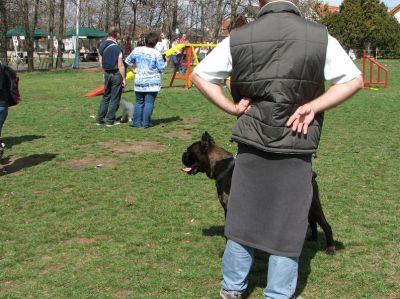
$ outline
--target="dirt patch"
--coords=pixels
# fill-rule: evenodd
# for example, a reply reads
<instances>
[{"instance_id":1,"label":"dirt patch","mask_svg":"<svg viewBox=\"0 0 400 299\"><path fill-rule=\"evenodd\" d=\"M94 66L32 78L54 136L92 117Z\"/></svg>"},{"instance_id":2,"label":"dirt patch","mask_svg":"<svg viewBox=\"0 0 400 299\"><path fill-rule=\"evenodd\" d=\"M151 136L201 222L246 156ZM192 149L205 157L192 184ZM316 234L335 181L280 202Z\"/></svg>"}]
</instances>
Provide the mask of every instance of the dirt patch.
<instances>
[{"instance_id":1,"label":"dirt patch","mask_svg":"<svg viewBox=\"0 0 400 299\"><path fill-rule=\"evenodd\" d=\"M124 289L120 289L122 290L118 290L116 293L116 296L119 298L125 298L129 296L132 292L131 290Z\"/></svg>"},{"instance_id":2,"label":"dirt patch","mask_svg":"<svg viewBox=\"0 0 400 299\"><path fill-rule=\"evenodd\" d=\"M89 67L87 68L81 68L80 70L83 72L99 72L97 73L102 74L102 70L97 67Z\"/></svg>"},{"instance_id":3,"label":"dirt patch","mask_svg":"<svg viewBox=\"0 0 400 299\"><path fill-rule=\"evenodd\" d=\"M141 140L143 141L132 141L125 143L102 142L100 144L108 150L114 153L117 153L123 155L136 154L153 153L162 152L166 147L165 145L152 141Z\"/></svg>"},{"instance_id":4,"label":"dirt patch","mask_svg":"<svg viewBox=\"0 0 400 299\"><path fill-rule=\"evenodd\" d=\"M170 132L164 134L165 137L170 138L175 138L183 140L188 140L192 139L192 136L189 130L181 129L177 129Z\"/></svg>"},{"instance_id":5,"label":"dirt patch","mask_svg":"<svg viewBox=\"0 0 400 299\"><path fill-rule=\"evenodd\" d=\"M76 237L67 240L61 241L65 244L82 244L86 245L87 244L91 244L95 242L95 240L90 238L82 237Z\"/></svg>"},{"instance_id":6,"label":"dirt patch","mask_svg":"<svg viewBox=\"0 0 400 299\"><path fill-rule=\"evenodd\" d=\"M76 160L71 160L67 161L67 164L74 170L80 170L86 168L92 167L101 168L111 168L117 165L119 161L117 159L105 157L103 158L95 158L89 157L84 159Z\"/></svg>"},{"instance_id":7,"label":"dirt patch","mask_svg":"<svg viewBox=\"0 0 400 299\"><path fill-rule=\"evenodd\" d=\"M184 118L182 122L182 123L185 127L189 129L189 128L193 128L196 127L199 121L197 118L190 117L188 118Z\"/></svg>"},{"instance_id":8,"label":"dirt patch","mask_svg":"<svg viewBox=\"0 0 400 299\"><path fill-rule=\"evenodd\" d=\"M19 284L13 281L3 281L5 282L0 282L0 296L7 295L7 294L11 296L10 292L11 293L16 292L25 288L25 286L21 284Z\"/></svg>"}]
</instances>

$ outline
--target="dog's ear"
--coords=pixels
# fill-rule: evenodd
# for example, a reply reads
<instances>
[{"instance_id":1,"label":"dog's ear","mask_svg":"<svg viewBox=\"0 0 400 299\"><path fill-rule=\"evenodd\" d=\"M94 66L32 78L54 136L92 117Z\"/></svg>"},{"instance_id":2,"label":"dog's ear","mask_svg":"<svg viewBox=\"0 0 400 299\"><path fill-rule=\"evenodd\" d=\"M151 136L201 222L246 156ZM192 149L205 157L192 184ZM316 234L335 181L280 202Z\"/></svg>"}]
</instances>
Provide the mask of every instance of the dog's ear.
<instances>
[{"instance_id":1,"label":"dog's ear","mask_svg":"<svg viewBox=\"0 0 400 299\"><path fill-rule=\"evenodd\" d=\"M201 144L200 148L202 153L207 153L212 145L214 144L214 141L210 134L208 132L204 132L201 139Z\"/></svg>"}]
</instances>

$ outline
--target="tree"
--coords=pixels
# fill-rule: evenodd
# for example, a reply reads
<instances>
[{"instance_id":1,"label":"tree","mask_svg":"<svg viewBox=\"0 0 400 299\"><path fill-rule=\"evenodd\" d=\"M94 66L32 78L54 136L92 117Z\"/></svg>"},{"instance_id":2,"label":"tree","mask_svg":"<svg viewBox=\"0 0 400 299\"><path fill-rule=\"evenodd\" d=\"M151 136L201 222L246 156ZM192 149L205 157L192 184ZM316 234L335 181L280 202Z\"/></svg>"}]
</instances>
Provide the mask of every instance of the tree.
<instances>
[{"instance_id":1,"label":"tree","mask_svg":"<svg viewBox=\"0 0 400 299\"><path fill-rule=\"evenodd\" d=\"M48 24L49 30L49 34L50 40L49 38L47 47L48 45L49 57L49 68L53 68L54 44L53 46L54 28L54 23L55 5L55 1L53 0L49 0L49 26Z\"/></svg>"},{"instance_id":2,"label":"tree","mask_svg":"<svg viewBox=\"0 0 400 299\"><path fill-rule=\"evenodd\" d=\"M337 38L346 49L352 48L361 50L365 49L369 51L374 48L376 53L379 49L394 49L398 48L400 31L398 22L388 14L386 6L378 0L344 0L340 7L340 11L335 13L330 13L325 10L320 11L320 20L328 29L331 34Z\"/></svg>"},{"instance_id":3,"label":"tree","mask_svg":"<svg viewBox=\"0 0 400 299\"><path fill-rule=\"evenodd\" d=\"M8 29L7 16L5 0L0 0L0 51L0 62L6 64L7 64L7 27Z\"/></svg>"},{"instance_id":4,"label":"tree","mask_svg":"<svg viewBox=\"0 0 400 299\"><path fill-rule=\"evenodd\" d=\"M64 13L65 5L64 0L60 0L59 9L59 28L57 33L57 37L58 47L57 46L58 51L57 56L56 67L57 69L62 68L63 56L63 48L64 48L62 39L64 31Z\"/></svg>"}]
</instances>

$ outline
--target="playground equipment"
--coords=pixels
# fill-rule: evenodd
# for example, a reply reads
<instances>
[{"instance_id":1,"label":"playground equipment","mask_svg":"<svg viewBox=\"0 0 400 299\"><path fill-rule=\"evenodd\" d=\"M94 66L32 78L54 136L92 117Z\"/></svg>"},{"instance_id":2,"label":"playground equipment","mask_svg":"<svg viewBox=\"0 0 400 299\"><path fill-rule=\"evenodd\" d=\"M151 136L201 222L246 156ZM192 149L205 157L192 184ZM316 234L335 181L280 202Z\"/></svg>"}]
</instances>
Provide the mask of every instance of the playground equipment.
<instances>
[{"instance_id":1,"label":"playground equipment","mask_svg":"<svg viewBox=\"0 0 400 299\"><path fill-rule=\"evenodd\" d=\"M174 80L185 80L185 88L188 89L191 84L189 77L191 72L192 61L194 58L194 65L197 65L199 62L195 49L195 48L208 47L215 47L217 44L180 44L175 47L168 50L164 53L167 57L179 51L182 55L180 57L177 65L172 76L169 86L172 87ZM186 70L183 76L177 75L178 69L179 71L180 66L185 66ZM185 56L187 58L183 61Z\"/></svg>"},{"instance_id":2,"label":"playground equipment","mask_svg":"<svg viewBox=\"0 0 400 299\"><path fill-rule=\"evenodd\" d=\"M102 86L85 94L86 97L92 97L100 95L104 93L104 86ZM127 73L125 79L127 80L133 78L135 75L135 73L131 71Z\"/></svg>"},{"instance_id":3,"label":"playground equipment","mask_svg":"<svg viewBox=\"0 0 400 299\"><path fill-rule=\"evenodd\" d=\"M364 51L362 59L363 63L362 72L364 83L364 88L369 88L376 91L376 87L370 87L373 86L382 86L387 89L388 83L388 70L380 64L372 57L367 55L365 51ZM382 71L384 74L384 80L382 81L381 79L381 75ZM374 73L376 73L375 77Z\"/></svg>"}]
</instances>

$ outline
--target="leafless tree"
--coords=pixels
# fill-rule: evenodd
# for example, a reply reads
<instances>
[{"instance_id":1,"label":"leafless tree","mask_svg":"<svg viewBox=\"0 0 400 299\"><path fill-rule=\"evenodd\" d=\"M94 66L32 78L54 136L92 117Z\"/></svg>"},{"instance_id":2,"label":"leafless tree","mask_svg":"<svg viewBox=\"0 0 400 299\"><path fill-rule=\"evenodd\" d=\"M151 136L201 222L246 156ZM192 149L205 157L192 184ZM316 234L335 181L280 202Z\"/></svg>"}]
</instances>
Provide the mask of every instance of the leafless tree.
<instances>
[{"instance_id":1,"label":"leafless tree","mask_svg":"<svg viewBox=\"0 0 400 299\"><path fill-rule=\"evenodd\" d=\"M54 45L53 40L54 42L53 36L54 38L54 24L55 4L55 0L49 0L49 21L48 25L49 29L49 36L50 38L48 40L47 46L49 53L49 68L53 68Z\"/></svg>"},{"instance_id":2,"label":"leafless tree","mask_svg":"<svg viewBox=\"0 0 400 299\"><path fill-rule=\"evenodd\" d=\"M7 18L6 5L5 0L0 0L0 20L1 18L0 25L0 62L6 64L7 64L7 31L8 25Z\"/></svg>"},{"instance_id":3,"label":"leafless tree","mask_svg":"<svg viewBox=\"0 0 400 299\"><path fill-rule=\"evenodd\" d=\"M59 28L57 34L57 40L58 46L56 66L57 69L62 68L63 52L63 48L64 48L62 39L64 31L64 16L65 4L64 0L60 0L59 9Z\"/></svg>"}]
</instances>

